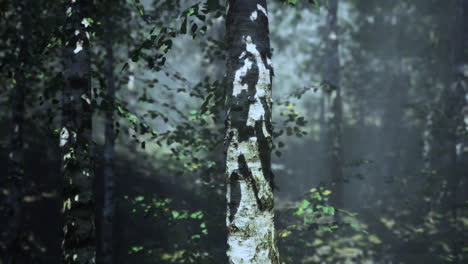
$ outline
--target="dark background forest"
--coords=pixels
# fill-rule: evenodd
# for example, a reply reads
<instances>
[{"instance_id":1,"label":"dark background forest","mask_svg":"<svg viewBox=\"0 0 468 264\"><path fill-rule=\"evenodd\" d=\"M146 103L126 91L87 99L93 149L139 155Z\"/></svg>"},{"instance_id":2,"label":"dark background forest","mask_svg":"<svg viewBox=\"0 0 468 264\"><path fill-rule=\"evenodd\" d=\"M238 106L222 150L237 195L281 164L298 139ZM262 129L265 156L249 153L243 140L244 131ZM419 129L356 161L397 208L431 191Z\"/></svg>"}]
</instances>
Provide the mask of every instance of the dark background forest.
<instances>
[{"instance_id":1,"label":"dark background forest","mask_svg":"<svg viewBox=\"0 0 468 264\"><path fill-rule=\"evenodd\" d=\"M223 0L127 0L87 1L91 7L82 20L69 22L75 13L66 9L67 1L35 0L0 0L0 217L0 264L63 264L64 216L69 190L63 174L63 124L67 110L63 88L67 80L67 43L74 35L88 38L75 47L88 49L90 93L87 99L93 110L75 109L72 116L86 125L92 139L82 155L89 155L77 164L88 167L94 176L93 185L81 185L81 197L86 197L95 214L96 263L228 263L226 252L225 106L226 98L226 7ZM273 145L271 165L275 183L275 224L280 263L368 263L397 264L468 263L468 0L268 0L268 13L273 69ZM81 25L84 31L79 34L69 25Z\"/></svg>"}]
</instances>

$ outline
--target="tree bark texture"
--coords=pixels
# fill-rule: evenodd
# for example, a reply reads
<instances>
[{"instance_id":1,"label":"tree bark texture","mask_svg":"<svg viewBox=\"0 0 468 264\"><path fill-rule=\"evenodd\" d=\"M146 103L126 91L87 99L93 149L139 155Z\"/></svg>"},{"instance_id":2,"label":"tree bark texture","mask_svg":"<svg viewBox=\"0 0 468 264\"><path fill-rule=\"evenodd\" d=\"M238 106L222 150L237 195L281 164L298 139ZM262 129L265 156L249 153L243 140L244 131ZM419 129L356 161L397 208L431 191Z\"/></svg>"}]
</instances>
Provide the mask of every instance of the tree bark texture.
<instances>
[{"instance_id":1,"label":"tree bark texture","mask_svg":"<svg viewBox=\"0 0 468 264\"><path fill-rule=\"evenodd\" d=\"M273 70L271 64L267 8L265 0L227 0L226 39L228 47L227 76L229 85L227 93L226 143L227 149L226 165L227 187L227 212L226 223L228 231L228 258L230 264L279 264L279 256L276 244L274 220L273 176L271 169L272 127L271 121L272 95L272 82Z\"/></svg>"},{"instance_id":2,"label":"tree bark texture","mask_svg":"<svg viewBox=\"0 0 468 264\"><path fill-rule=\"evenodd\" d=\"M63 194L63 236L62 246L63 260L65 264L88 264L95 263L95 208L93 193L93 182L94 178L91 155L92 133L91 79L90 66L90 25L88 13L93 2L85 0L78 1L68 0L65 5L66 9L66 22L64 30L65 43L64 52L64 76L62 124L60 135L60 144L62 155Z\"/></svg>"}]
</instances>

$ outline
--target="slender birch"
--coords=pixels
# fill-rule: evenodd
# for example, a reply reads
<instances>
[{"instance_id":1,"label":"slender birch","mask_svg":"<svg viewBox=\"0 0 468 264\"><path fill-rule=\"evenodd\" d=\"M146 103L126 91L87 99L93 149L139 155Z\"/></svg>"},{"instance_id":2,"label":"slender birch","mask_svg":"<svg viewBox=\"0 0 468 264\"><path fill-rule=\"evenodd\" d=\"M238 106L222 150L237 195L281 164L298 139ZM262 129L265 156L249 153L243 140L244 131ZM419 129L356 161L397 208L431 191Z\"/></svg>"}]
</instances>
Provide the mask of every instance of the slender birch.
<instances>
[{"instance_id":1,"label":"slender birch","mask_svg":"<svg viewBox=\"0 0 468 264\"><path fill-rule=\"evenodd\" d=\"M227 183L227 213L226 222L228 233L228 254L229 263L234 264L248 263L253 264L279 264L279 255L276 245L274 220L273 176L271 170L272 127L271 120L272 110L272 82L273 70L271 64L267 8L265 0L228 0L227 5L227 16L226 21L228 53L227 66L227 76L229 85L227 95L226 143L227 147L226 169Z\"/></svg>"}]
</instances>

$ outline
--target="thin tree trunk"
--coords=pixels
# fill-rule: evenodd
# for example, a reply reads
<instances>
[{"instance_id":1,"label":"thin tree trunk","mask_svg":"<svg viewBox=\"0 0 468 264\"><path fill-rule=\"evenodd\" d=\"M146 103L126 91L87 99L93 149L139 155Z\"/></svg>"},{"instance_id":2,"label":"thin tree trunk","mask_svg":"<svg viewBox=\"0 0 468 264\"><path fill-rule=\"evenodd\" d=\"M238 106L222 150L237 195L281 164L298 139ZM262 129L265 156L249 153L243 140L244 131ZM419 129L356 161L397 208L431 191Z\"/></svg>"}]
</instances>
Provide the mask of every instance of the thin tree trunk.
<instances>
[{"instance_id":1,"label":"thin tree trunk","mask_svg":"<svg viewBox=\"0 0 468 264\"><path fill-rule=\"evenodd\" d=\"M460 113L462 118L459 130L459 138L458 157L458 161L462 166L461 175L468 175L468 166L463 166L463 164L468 164L468 97L468 1L463 1L463 24L462 33L463 31L462 50L464 51L461 55L461 60L458 66L458 73L460 77L460 84L462 88L462 92L461 97L465 99Z\"/></svg>"},{"instance_id":2,"label":"thin tree trunk","mask_svg":"<svg viewBox=\"0 0 468 264\"><path fill-rule=\"evenodd\" d=\"M63 195L63 214L64 220L63 229L64 235L62 243L63 260L65 264L88 264L95 263L95 220L93 188L93 182L94 178L91 159L92 129L91 83L89 48L90 44L90 27L88 14L92 1L80 1L68 0L66 4L66 15L67 19L64 32L65 39L64 60L64 75L65 85L63 91L62 127L60 133L60 143L62 155Z\"/></svg>"},{"instance_id":3,"label":"thin tree trunk","mask_svg":"<svg viewBox=\"0 0 468 264\"><path fill-rule=\"evenodd\" d=\"M445 105L444 110L445 117L447 121L447 144L446 149L449 153L449 163L446 172L448 187L446 200L447 206L451 211L453 221L457 222L459 205L463 202L459 197L461 193L459 193L461 180L467 175L466 164L462 163L461 155L462 155L461 147L466 136L466 131L465 117L463 112L466 105L466 76L464 76L463 66L466 61L466 48L465 43L468 6L465 0L457 0L452 3L453 12L454 14L453 18L451 42L451 58L450 63L452 67L450 82L444 92L444 101ZM459 263L462 253L463 238L457 237L459 230L451 226L452 238L451 246L453 249L454 262Z\"/></svg>"},{"instance_id":4,"label":"thin tree trunk","mask_svg":"<svg viewBox=\"0 0 468 264\"><path fill-rule=\"evenodd\" d=\"M23 128L25 109L26 81L25 72L28 65L28 54L30 34L30 0L26 0L20 4L21 10L21 23L18 31L20 39L20 49L14 76L14 88L12 96L12 128L10 136L10 146L8 158L8 170L6 184L8 193L6 194L7 220L7 225L2 234L1 238L6 250L5 263L14 263L20 248L16 248L19 244L22 219L22 189L21 187L24 183L24 167Z\"/></svg>"},{"instance_id":5,"label":"thin tree trunk","mask_svg":"<svg viewBox=\"0 0 468 264\"><path fill-rule=\"evenodd\" d=\"M325 35L326 51L325 69L323 75L323 81L326 86L328 93L330 105L331 118L328 119L328 144L329 168L331 177L334 182L334 204L339 207L343 206L344 185L342 156L342 107L341 96L340 77L338 27L337 22L338 4L338 0L331 0L329 3L327 19L327 34Z\"/></svg>"},{"instance_id":6,"label":"thin tree trunk","mask_svg":"<svg viewBox=\"0 0 468 264\"><path fill-rule=\"evenodd\" d=\"M274 216L273 176L271 170L272 129L271 118L272 93L271 84L273 73L271 65L267 8L265 0L228 0L227 5L227 17L226 22L228 51L227 70L227 75L229 86L227 93L226 143L227 147L226 173L227 179L227 214L226 221L228 233L228 247L227 255L231 264L247 263L252 264L279 264L279 256L275 239Z\"/></svg>"},{"instance_id":7,"label":"thin tree trunk","mask_svg":"<svg viewBox=\"0 0 468 264\"><path fill-rule=\"evenodd\" d=\"M464 58L465 54L464 45L464 17L464 8L466 5L464 0L458 0L453 2L454 17L453 17L451 45L451 58L450 62L452 67L452 75L443 94L444 106L444 113L447 124L446 145L445 150L448 151L449 158L449 162L446 167L446 177L448 177L447 201L455 217L457 212L456 208L458 187L462 176L460 172L464 164L459 164L459 151L456 150L462 143L462 139L467 130L464 124L464 118L463 109L466 103L465 97L466 93L463 83L463 74L461 74L460 69L465 62Z\"/></svg>"},{"instance_id":8,"label":"thin tree trunk","mask_svg":"<svg viewBox=\"0 0 468 264\"><path fill-rule=\"evenodd\" d=\"M113 107L115 95L114 64L112 27L111 19L106 16L104 22L104 35L106 54L105 72L107 83L107 99L109 103L106 114L105 127L104 162L103 175L104 197L101 224L101 239L102 261L103 264L110 264L114 263L113 239L114 233L115 199L115 178L113 165L114 157L114 148L115 136L113 124L114 120L114 107Z\"/></svg>"}]
</instances>

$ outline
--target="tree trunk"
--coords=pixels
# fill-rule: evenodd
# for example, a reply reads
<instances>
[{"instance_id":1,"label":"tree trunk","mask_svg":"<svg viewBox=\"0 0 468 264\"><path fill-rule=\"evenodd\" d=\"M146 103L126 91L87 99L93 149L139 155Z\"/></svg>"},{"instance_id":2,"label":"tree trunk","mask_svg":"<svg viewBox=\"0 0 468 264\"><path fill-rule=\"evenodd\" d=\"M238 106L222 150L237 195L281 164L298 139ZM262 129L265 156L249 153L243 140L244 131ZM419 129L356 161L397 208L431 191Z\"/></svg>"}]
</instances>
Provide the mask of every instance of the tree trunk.
<instances>
[{"instance_id":1,"label":"tree trunk","mask_svg":"<svg viewBox=\"0 0 468 264\"><path fill-rule=\"evenodd\" d=\"M461 97L464 98L462 109L460 114L462 118L459 131L460 135L458 153L458 157L459 163L462 167L461 175L468 175L468 166L463 166L463 164L468 164L468 1L463 1L463 26L462 30L463 34L462 48L463 52L460 56L461 56L461 60L458 66L458 73L460 77L460 84L462 88L462 93Z\"/></svg>"},{"instance_id":2,"label":"tree trunk","mask_svg":"<svg viewBox=\"0 0 468 264\"><path fill-rule=\"evenodd\" d=\"M457 194L460 181L462 177L462 169L465 165L460 162L461 150L460 148L463 144L463 139L466 133L466 129L463 111L466 104L466 88L464 84L464 79L463 66L466 61L465 57L464 42L464 30L465 26L464 17L464 8L466 5L464 0L457 0L452 3L454 12L451 36L451 58L450 62L452 69L452 75L446 88L443 92L444 108L444 117L447 123L446 143L445 149L448 153L449 157L446 167L446 175L448 183L448 187L446 196L449 207L453 210L454 216L456 216Z\"/></svg>"},{"instance_id":3,"label":"tree trunk","mask_svg":"<svg viewBox=\"0 0 468 264\"><path fill-rule=\"evenodd\" d=\"M64 219L63 229L64 235L62 244L63 258L65 264L88 264L95 263L95 222L93 184L94 177L92 167L91 153L92 135L91 79L90 67L90 28L88 12L91 7L92 1L78 1L68 0L66 4L66 23L64 31L65 42L64 57L64 77L65 85L63 91L62 127L60 133L60 144L62 156L63 196L64 201L62 210Z\"/></svg>"},{"instance_id":4,"label":"tree trunk","mask_svg":"<svg viewBox=\"0 0 468 264\"><path fill-rule=\"evenodd\" d=\"M21 187L24 183L23 124L24 123L25 107L26 81L25 73L29 65L28 60L28 54L31 22L30 19L30 0L26 0L19 4L21 11L21 19L20 26L18 30L20 39L20 49L17 62L17 67L14 74L14 85L12 97L12 128L10 136L10 142L8 160L7 177L5 183L7 190L6 198L7 218L7 226L1 234L2 243L6 251L6 259L1 258L7 263L14 262L19 250L19 243L22 219L22 189Z\"/></svg>"},{"instance_id":5,"label":"tree trunk","mask_svg":"<svg viewBox=\"0 0 468 264\"><path fill-rule=\"evenodd\" d=\"M110 264L114 263L113 241L115 208L115 178L113 165L114 157L114 148L115 136L113 124L114 122L114 104L115 92L114 69L114 59L112 43L113 43L113 36L111 19L107 15L104 19L104 36L106 55L105 71L107 83L107 93L108 107L106 112L105 129L104 159L103 178L104 194L102 214L101 225L101 244L102 264Z\"/></svg>"},{"instance_id":6,"label":"tree trunk","mask_svg":"<svg viewBox=\"0 0 468 264\"><path fill-rule=\"evenodd\" d=\"M231 264L238 264L245 263L254 264L279 263L279 256L276 244L274 221L273 175L271 169L272 128L271 119L272 94L271 87L273 72L270 59L271 55L269 37L267 8L265 0L228 0L227 5L227 15L226 22L228 51L227 68L227 76L229 85L227 95L226 143L227 147L226 167L227 185L227 214L226 221L228 233L228 247L227 255Z\"/></svg>"},{"instance_id":7,"label":"tree trunk","mask_svg":"<svg viewBox=\"0 0 468 264\"><path fill-rule=\"evenodd\" d=\"M325 69L323 75L323 82L329 98L330 106L330 117L328 120L328 141L327 139L329 161L328 165L331 178L334 183L334 204L339 207L343 207L344 183L343 175L342 154L342 107L340 81L339 50L338 29L337 21L338 5L338 0L331 0L328 7L327 24L328 29L325 36L326 48L326 52Z\"/></svg>"}]
</instances>

